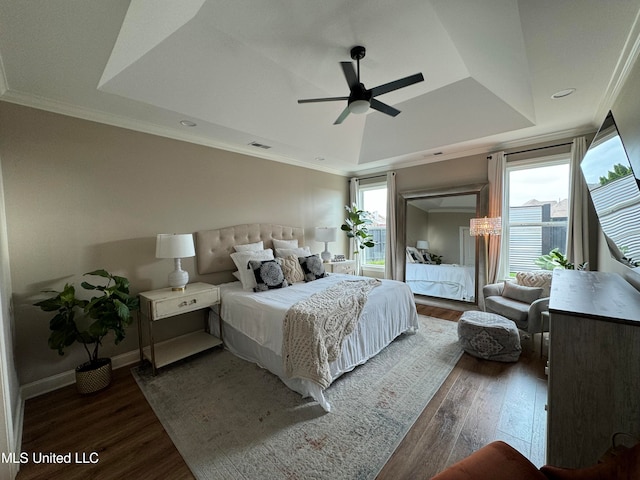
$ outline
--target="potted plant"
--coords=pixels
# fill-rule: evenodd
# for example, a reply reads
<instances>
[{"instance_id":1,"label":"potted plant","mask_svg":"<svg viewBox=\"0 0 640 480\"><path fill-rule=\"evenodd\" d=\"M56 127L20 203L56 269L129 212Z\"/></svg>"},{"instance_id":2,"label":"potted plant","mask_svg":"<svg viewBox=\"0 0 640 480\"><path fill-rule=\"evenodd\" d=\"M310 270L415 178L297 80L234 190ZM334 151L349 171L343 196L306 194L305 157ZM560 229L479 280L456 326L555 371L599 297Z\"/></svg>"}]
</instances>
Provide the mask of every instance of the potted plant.
<instances>
[{"instance_id":1,"label":"potted plant","mask_svg":"<svg viewBox=\"0 0 640 480\"><path fill-rule=\"evenodd\" d=\"M341 225L341 230L346 232L347 237L355 240L357 248L354 252L355 255L362 249L374 247L375 243L372 236L368 233L368 226L373 223L370 217L370 213L359 209L355 203L351 207L345 206L347 213L347 217L344 224Z\"/></svg>"},{"instance_id":2,"label":"potted plant","mask_svg":"<svg viewBox=\"0 0 640 480\"><path fill-rule=\"evenodd\" d=\"M50 291L57 295L33 304L48 312L58 312L50 321L51 334L48 340L49 346L63 356L65 348L77 341L82 344L88 356L88 361L76 367L76 385L79 393L90 393L103 389L111 383L111 359L99 357L99 349L105 336L110 332L114 332L116 345L125 338L125 326L130 325L133 319L133 312L139 308L139 299L129 294L129 279L113 275L101 269L84 274L101 277L107 280L106 285L96 285L83 281L80 285L86 290L100 293L89 300L78 299L74 285L66 284L62 291Z\"/></svg>"}]
</instances>

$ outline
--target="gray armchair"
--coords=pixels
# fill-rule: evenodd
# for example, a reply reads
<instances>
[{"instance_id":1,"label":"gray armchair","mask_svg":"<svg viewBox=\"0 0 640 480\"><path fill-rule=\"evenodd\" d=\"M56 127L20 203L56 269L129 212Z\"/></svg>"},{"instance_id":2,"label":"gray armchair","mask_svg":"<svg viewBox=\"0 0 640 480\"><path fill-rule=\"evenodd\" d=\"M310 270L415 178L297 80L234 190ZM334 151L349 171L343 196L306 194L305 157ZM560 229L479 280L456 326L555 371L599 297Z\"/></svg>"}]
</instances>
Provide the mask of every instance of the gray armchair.
<instances>
[{"instance_id":1,"label":"gray armchair","mask_svg":"<svg viewBox=\"0 0 640 480\"><path fill-rule=\"evenodd\" d=\"M514 321L519 329L532 334L548 331L548 321L542 319L542 313L548 311L549 301L549 293L552 275L550 271L540 272L519 272L516 276L516 282L504 282L486 285L483 288L485 311L498 314Z\"/></svg>"}]
</instances>

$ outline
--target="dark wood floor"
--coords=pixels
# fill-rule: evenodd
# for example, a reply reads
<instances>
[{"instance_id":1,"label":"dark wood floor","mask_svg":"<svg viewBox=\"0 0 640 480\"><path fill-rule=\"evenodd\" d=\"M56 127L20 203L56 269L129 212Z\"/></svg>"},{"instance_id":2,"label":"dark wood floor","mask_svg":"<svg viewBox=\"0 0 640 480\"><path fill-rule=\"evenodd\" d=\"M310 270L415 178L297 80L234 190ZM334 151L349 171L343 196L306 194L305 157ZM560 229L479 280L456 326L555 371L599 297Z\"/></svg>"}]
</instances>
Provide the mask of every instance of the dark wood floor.
<instances>
[{"instance_id":1,"label":"dark wood floor","mask_svg":"<svg viewBox=\"0 0 640 480\"><path fill-rule=\"evenodd\" d=\"M465 354L414 425L379 475L377 479L428 479L444 468L493 440L505 440L538 465L544 464L546 380L544 373L544 360L534 349L540 342L524 341L521 361L511 364L482 361ZM137 386L127 367L116 371L114 382L107 390L88 396L81 396L70 386L27 401L25 407L22 452L68 453L88 462L98 457L98 463L75 464L27 463L21 466L18 480L41 479L122 479L126 478L183 480L194 478ZM456 321L462 312L419 305L418 313Z\"/></svg>"}]
</instances>

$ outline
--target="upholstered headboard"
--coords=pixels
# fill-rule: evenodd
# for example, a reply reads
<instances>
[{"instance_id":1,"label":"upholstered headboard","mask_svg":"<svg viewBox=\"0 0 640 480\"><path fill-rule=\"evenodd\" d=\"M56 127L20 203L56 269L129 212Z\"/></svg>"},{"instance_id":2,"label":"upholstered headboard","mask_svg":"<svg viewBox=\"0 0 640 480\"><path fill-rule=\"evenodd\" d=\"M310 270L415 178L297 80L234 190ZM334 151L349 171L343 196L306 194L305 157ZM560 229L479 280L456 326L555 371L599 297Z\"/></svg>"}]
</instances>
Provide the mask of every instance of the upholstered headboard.
<instances>
[{"instance_id":1,"label":"upholstered headboard","mask_svg":"<svg viewBox=\"0 0 640 480\"><path fill-rule=\"evenodd\" d=\"M196 246L196 262L199 275L235 270L235 266L229 254L235 251L233 247L237 245L253 243L263 240L265 249L273 247L272 239L286 240L297 239L300 246L304 245L304 228L292 227L270 224L245 224L219 229L195 232Z\"/></svg>"}]
</instances>

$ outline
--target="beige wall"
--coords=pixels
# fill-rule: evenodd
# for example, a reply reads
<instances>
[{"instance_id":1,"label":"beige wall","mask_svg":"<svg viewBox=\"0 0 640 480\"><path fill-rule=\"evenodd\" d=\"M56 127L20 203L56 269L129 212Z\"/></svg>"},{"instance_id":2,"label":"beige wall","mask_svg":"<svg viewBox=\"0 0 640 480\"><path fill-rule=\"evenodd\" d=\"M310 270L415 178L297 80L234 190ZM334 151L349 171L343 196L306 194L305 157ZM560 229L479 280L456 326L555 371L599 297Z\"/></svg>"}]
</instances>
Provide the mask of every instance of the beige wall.
<instances>
[{"instance_id":1,"label":"beige wall","mask_svg":"<svg viewBox=\"0 0 640 480\"><path fill-rule=\"evenodd\" d=\"M157 233L184 233L245 223L262 222L305 227L307 240L313 251L322 251L323 245L313 242L313 226L340 225L348 195L348 180L343 177L109 126L0 102L0 153L5 194L8 242L15 314L15 349L20 381L23 384L71 369L85 360L83 349L74 344L62 358L47 347L49 316L31 305L39 299L41 290L51 288L59 289L67 282L79 283L81 274L100 267L130 278L134 292L164 287L173 261L155 259L155 237ZM132 325L125 341L117 347L108 342L102 351L107 357L137 349L137 329ZM203 319L198 315L165 324L165 331L197 329ZM184 259L183 266L194 280L217 282L225 279L219 276L197 277L193 258ZM346 239L332 245L331 252L346 252Z\"/></svg>"}]
</instances>

